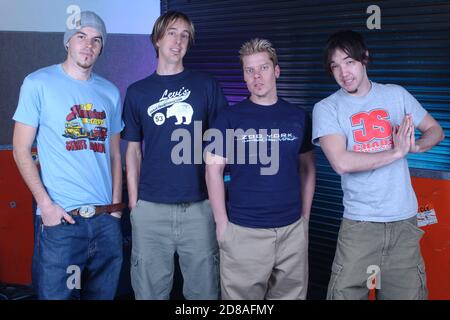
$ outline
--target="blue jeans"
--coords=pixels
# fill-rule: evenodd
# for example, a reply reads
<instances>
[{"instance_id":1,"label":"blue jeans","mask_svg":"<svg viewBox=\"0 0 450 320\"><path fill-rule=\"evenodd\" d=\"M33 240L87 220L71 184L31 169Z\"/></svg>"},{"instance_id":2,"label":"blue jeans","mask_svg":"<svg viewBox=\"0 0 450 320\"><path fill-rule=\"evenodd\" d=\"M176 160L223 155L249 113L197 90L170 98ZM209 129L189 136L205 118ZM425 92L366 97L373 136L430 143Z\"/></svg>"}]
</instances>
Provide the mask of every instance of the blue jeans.
<instances>
[{"instance_id":1,"label":"blue jeans","mask_svg":"<svg viewBox=\"0 0 450 320\"><path fill-rule=\"evenodd\" d=\"M85 300L98 299L103 300L114 299L117 288L122 264L122 236L120 219L114 217L109 214L104 214L87 219L78 216L74 217L75 225L64 224L48 227L43 225L41 217L37 217L36 222L39 226L36 237L35 250L33 261L33 284L37 292L38 299L53 300L81 299Z\"/></svg>"}]
</instances>

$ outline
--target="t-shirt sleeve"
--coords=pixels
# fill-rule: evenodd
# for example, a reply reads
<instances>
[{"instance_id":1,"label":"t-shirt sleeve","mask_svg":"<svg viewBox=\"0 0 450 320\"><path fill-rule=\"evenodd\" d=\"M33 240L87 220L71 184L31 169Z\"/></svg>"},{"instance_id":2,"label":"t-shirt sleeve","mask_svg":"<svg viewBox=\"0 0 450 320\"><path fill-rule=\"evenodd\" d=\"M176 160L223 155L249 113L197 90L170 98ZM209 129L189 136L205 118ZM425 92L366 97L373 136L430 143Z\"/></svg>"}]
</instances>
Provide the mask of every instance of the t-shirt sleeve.
<instances>
[{"instance_id":1,"label":"t-shirt sleeve","mask_svg":"<svg viewBox=\"0 0 450 320\"><path fill-rule=\"evenodd\" d=\"M134 101L132 94L128 88L125 98L122 114L123 121L125 126L121 134L121 136L124 140L138 142L142 140L141 120L140 119L138 107Z\"/></svg>"},{"instance_id":2,"label":"t-shirt sleeve","mask_svg":"<svg viewBox=\"0 0 450 320\"><path fill-rule=\"evenodd\" d=\"M211 80L211 87L210 91L208 95L208 127L213 124L215 119L219 113L222 109L228 106L228 103L224 95L221 87L217 81L213 77Z\"/></svg>"},{"instance_id":3,"label":"t-shirt sleeve","mask_svg":"<svg viewBox=\"0 0 450 320\"><path fill-rule=\"evenodd\" d=\"M41 107L40 103L39 88L37 84L27 77L24 81L21 87L20 92L18 104L15 114L13 116L13 120L29 125L35 128L39 127L39 122Z\"/></svg>"},{"instance_id":4,"label":"t-shirt sleeve","mask_svg":"<svg viewBox=\"0 0 450 320\"><path fill-rule=\"evenodd\" d=\"M405 112L411 114L413 119L414 125L415 126L417 127L421 122L427 113L427 112L418 101L415 97L410 94L407 90L402 87L399 88L401 88L402 96L405 108Z\"/></svg>"},{"instance_id":5,"label":"t-shirt sleeve","mask_svg":"<svg viewBox=\"0 0 450 320\"><path fill-rule=\"evenodd\" d=\"M320 147L319 138L327 135L338 134L344 135L345 134L339 124L336 108L322 101L315 105L313 110L312 131L312 143Z\"/></svg>"},{"instance_id":6,"label":"t-shirt sleeve","mask_svg":"<svg viewBox=\"0 0 450 320\"><path fill-rule=\"evenodd\" d=\"M124 126L124 122L123 122L121 114L122 114L121 105L120 93L119 92L116 88L117 92L114 99L114 106L113 117L111 120L111 133L114 134L120 133L123 130Z\"/></svg>"},{"instance_id":7,"label":"t-shirt sleeve","mask_svg":"<svg viewBox=\"0 0 450 320\"><path fill-rule=\"evenodd\" d=\"M305 112L304 132L304 137L302 145L300 151L300 153L304 153L313 150L314 146L311 141L312 135L312 128L311 118L309 115L309 113Z\"/></svg>"}]
</instances>

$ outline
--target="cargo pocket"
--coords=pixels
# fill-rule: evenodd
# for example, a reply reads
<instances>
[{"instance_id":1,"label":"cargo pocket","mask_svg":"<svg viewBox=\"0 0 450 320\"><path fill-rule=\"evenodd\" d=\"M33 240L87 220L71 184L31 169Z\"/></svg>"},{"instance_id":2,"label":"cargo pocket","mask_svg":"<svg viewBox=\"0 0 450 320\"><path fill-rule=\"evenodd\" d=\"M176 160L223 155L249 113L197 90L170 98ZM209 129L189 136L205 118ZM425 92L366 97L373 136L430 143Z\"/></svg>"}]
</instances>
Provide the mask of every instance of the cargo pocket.
<instances>
[{"instance_id":1,"label":"cargo pocket","mask_svg":"<svg viewBox=\"0 0 450 320\"><path fill-rule=\"evenodd\" d=\"M333 262L331 276L328 288L327 295L327 300L335 300L335 295L336 285L342 271L343 266Z\"/></svg>"},{"instance_id":2,"label":"cargo pocket","mask_svg":"<svg viewBox=\"0 0 450 320\"><path fill-rule=\"evenodd\" d=\"M132 254L130 258L131 270L130 269L131 280L133 288L137 287L142 279L141 270L140 271L140 266L142 263L142 259L136 254Z\"/></svg>"},{"instance_id":3,"label":"cargo pocket","mask_svg":"<svg viewBox=\"0 0 450 320\"><path fill-rule=\"evenodd\" d=\"M426 277L425 267L423 263L420 263L418 266L418 274L420 282L419 295L419 300L427 300L428 298L428 293Z\"/></svg>"},{"instance_id":4,"label":"cargo pocket","mask_svg":"<svg viewBox=\"0 0 450 320\"><path fill-rule=\"evenodd\" d=\"M140 258L136 255L131 255L130 261L131 263L131 268L132 270L138 268Z\"/></svg>"}]
</instances>

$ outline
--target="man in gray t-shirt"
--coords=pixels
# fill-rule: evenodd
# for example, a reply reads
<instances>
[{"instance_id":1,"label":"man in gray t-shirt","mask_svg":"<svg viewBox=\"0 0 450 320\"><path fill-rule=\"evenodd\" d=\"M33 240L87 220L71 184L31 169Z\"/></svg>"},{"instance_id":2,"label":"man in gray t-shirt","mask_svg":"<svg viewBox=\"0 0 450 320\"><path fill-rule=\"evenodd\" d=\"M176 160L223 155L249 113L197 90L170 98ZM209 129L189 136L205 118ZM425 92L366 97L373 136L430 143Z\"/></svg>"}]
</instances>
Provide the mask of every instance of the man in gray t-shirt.
<instances>
[{"instance_id":1,"label":"man in gray t-shirt","mask_svg":"<svg viewBox=\"0 0 450 320\"><path fill-rule=\"evenodd\" d=\"M377 288L377 299L423 299L427 297L425 270L420 252L419 241L423 233L416 223L417 202L411 183L406 156L408 152L425 152L441 141L444 137L442 128L411 94L400 86L378 84L369 80L367 74L369 54L361 34L351 31L344 31L333 34L328 40L325 55L327 69L334 77L341 89L316 104L313 111L313 143L321 147L334 170L340 175L343 192L344 216L341 226L327 297L329 299L367 299L368 289ZM414 127L422 132L421 138L415 142ZM367 277L374 272L369 270L376 270L376 277Z\"/></svg>"}]
</instances>

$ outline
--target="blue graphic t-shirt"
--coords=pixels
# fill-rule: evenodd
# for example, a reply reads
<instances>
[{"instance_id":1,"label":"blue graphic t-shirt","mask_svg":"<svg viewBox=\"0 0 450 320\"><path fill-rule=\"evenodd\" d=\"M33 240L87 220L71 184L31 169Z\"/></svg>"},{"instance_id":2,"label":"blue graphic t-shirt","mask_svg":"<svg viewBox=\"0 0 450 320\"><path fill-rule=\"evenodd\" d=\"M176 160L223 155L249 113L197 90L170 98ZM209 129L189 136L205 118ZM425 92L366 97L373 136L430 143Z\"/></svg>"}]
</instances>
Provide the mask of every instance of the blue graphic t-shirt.
<instances>
[{"instance_id":1,"label":"blue graphic t-shirt","mask_svg":"<svg viewBox=\"0 0 450 320\"><path fill-rule=\"evenodd\" d=\"M123 117L126 126L122 134L123 139L136 142L143 141L143 156L140 173L138 198L147 201L162 203L175 203L199 201L206 199L207 195L202 149L203 132L207 130L221 108L228 104L219 85L212 77L205 74L184 69L180 74L163 76L155 73L144 79L133 84L128 88L124 104Z\"/></svg>"},{"instance_id":2,"label":"blue graphic t-shirt","mask_svg":"<svg viewBox=\"0 0 450 320\"><path fill-rule=\"evenodd\" d=\"M116 86L103 78L93 73L88 81L79 81L67 75L60 64L41 69L27 76L22 84L18 106L13 118L16 121L38 128L36 137L42 180L45 187L51 199L67 211L89 204L99 205L110 204L112 200L112 182L109 140L111 136L120 132L122 128L120 101L120 94Z\"/></svg>"},{"instance_id":3,"label":"blue graphic t-shirt","mask_svg":"<svg viewBox=\"0 0 450 320\"><path fill-rule=\"evenodd\" d=\"M298 220L301 215L301 195L299 167L299 154L312 150L311 137L311 125L309 117L305 110L280 99L276 104L268 106L257 105L247 99L237 104L224 109L218 116L213 126L221 132L225 138L229 134L222 153L221 148L207 150L212 153L227 157L231 181L229 182L227 208L228 217L231 222L245 227L262 228L270 228L286 226ZM232 130L235 138L230 139ZM208 147L213 145L214 141Z\"/></svg>"}]
</instances>

